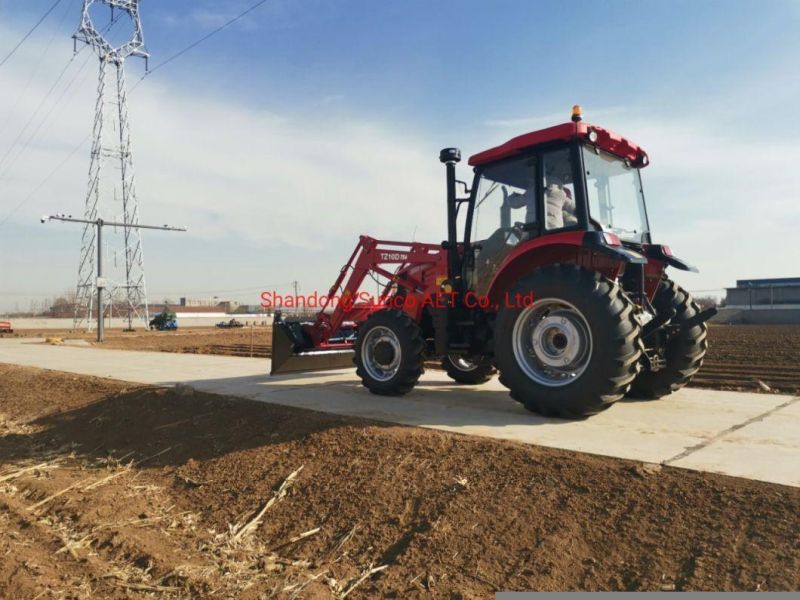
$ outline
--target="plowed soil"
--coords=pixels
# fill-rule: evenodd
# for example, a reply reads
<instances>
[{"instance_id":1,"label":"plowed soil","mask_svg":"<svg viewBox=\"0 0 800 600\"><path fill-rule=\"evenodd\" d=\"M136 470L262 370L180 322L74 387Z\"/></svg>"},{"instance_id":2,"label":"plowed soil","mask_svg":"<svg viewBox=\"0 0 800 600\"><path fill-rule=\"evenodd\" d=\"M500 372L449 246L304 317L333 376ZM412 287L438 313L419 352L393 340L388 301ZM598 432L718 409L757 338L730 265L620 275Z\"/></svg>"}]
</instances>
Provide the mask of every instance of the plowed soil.
<instances>
[{"instance_id":1,"label":"plowed soil","mask_svg":"<svg viewBox=\"0 0 800 600\"><path fill-rule=\"evenodd\" d=\"M211 327L181 328L175 331L161 331L139 330L132 332L124 332L118 329L107 329L102 347L113 349L177 352L183 353L228 354L250 355L251 342L254 348L253 356L259 356L259 348L271 347L271 326L228 329ZM60 337L67 340L82 339L91 344L95 345L96 333L61 330L18 330L11 334L6 334L6 337ZM236 352L229 351L235 347Z\"/></svg>"},{"instance_id":2,"label":"plowed soil","mask_svg":"<svg viewBox=\"0 0 800 600\"><path fill-rule=\"evenodd\" d=\"M712 388L754 391L772 391L784 393L797 393L800 389L800 325L712 325L709 330L709 352L702 368L692 381L692 385Z\"/></svg>"},{"instance_id":3,"label":"plowed soil","mask_svg":"<svg viewBox=\"0 0 800 600\"><path fill-rule=\"evenodd\" d=\"M798 590L800 584L800 489L549 449L365 421L192 392L189 388L164 389L0 364L0 597L327 598L419 597L484 598L499 590Z\"/></svg>"}]
</instances>

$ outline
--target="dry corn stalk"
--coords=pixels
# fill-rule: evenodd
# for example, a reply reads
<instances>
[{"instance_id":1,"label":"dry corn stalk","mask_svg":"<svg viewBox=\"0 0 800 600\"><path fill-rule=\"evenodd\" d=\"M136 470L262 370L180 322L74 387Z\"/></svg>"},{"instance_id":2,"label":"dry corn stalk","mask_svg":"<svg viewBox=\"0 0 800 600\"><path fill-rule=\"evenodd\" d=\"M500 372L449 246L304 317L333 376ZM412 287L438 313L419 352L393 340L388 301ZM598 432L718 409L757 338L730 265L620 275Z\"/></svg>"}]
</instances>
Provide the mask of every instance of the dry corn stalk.
<instances>
[{"instance_id":1,"label":"dry corn stalk","mask_svg":"<svg viewBox=\"0 0 800 600\"><path fill-rule=\"evenodd\" d=\"M232 542L237 542L257 528L266 512L276 503L284 498L295 479L305 466L302 465L285 479L275 494L251 520L245 524L237 528L231 539Z\"/></svg>"}]
</instances>

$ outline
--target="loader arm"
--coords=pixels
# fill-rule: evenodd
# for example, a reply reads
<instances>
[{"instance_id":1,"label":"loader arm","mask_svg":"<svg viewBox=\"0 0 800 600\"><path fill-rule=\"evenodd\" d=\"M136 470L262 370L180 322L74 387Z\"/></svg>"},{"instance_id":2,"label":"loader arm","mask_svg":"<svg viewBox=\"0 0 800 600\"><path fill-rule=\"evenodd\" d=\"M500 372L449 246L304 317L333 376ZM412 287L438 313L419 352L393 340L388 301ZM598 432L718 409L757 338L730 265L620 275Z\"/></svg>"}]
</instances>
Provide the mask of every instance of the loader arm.
<instances>
[{"instance_id":1,"label":"loader arm","mask_svg":"<svg viewBox=\"0 0 800 600\"><path fill-rule=\"evenodd\" d=\"M380 240L367 236L360 236L358 243L322 302L322 307L314 321L305 323L285 321L276 313L273 332L272 374L294 371L305 371L349 367L353 341L330 341L347 321L362 322L373 312L384 308L394 288L403 288L407 293L422 296L436 289L431 284L408 272L411 267L421 266L420 273L431 267L446 273L446 253L439 245ZM387 282L378 298L359 298L359 291L366 277L373 274L386 278ZM322 353L348 353L339 361Z\"/></svg>"}]
</instances>

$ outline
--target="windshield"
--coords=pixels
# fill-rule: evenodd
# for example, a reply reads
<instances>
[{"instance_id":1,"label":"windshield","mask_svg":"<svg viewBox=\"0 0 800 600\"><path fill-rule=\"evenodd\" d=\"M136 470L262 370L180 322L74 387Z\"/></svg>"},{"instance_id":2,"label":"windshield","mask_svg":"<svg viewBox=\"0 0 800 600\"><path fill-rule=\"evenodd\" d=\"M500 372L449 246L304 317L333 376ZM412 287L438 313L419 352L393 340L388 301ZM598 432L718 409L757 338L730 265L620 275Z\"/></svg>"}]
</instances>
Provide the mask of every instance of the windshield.
<instances>
[{"instance_id":1,"label":"windshield","mask_svg":"<svg viewBox=\"0 0 800 600\"><path fill-rule=\"evenodd\" d=\"M583 154L590 216L595 225L599 225L603 230L615 233L624 241L643 243L648 241L648 226L639 169L627 165L622 159L591 147L583 146Z\"/></svg>"}]
</instances>

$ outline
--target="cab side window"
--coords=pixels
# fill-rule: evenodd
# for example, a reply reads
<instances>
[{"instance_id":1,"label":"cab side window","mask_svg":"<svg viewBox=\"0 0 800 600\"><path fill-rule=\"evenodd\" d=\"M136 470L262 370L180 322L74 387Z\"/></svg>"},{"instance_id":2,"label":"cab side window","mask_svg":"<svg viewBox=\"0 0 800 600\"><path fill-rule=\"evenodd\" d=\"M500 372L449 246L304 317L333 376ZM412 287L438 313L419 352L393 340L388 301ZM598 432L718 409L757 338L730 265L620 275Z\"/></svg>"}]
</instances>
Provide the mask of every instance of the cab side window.
<instances>
[{"instance_id":1,"label":"cab side window","mask_svg":"<svg viewBox=\"0 0 800 600\"><path fill-rule=\"evenodd\" d=\"M479 244L475 259L475 268L472 276L471 287L480 293L484 293L502 262L515 246L529 238L537 222L537 191L536 158L528 156L490 166L484 170L478 182L473 213L471 239Z\"/></svg>"},{"instance_id":2,"label":"cab side window","mask_svg":"<svg viewBox=\"0 0 800 600\"><path fill-rule=\"evenodd\" d=\"M476 196L471 239L476 241L489 238L499 229L511 229L526 224L532 224L538 221L538 204L536 198L536 157L524 157L494 165L484 170L479 181Z\"/></svg>"},{"instance_id":3,"label":"cab side window","mask_svg":"<svg viewBox=\"0 0 800 600\"><path fill-rule=\"evenodd\" d=\"M574 226L578 224L576 208L571 153L569 147L545 153L542 158L545 223L545 228L550 231Z\"/></svg>"}]
</instances>

